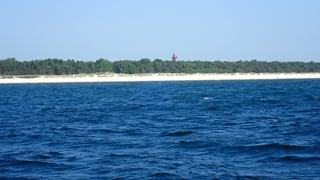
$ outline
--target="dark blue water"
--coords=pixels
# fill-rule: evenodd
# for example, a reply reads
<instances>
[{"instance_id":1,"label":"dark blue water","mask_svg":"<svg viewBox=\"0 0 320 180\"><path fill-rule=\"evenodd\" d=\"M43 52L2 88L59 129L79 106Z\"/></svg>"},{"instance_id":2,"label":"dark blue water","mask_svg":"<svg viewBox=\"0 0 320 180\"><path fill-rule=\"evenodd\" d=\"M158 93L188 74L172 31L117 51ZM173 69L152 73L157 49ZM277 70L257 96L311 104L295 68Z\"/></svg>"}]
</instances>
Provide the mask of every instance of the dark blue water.
<instances>
[{"instance_id":1,"label":"dark blue water","mask_svg":"<svg viewBox=\"0 0 320 180\"><path fill-rule=\"evenodd\" d=\"M0 85L0 178L11 179L164 179L320 179L320 80L253 80L249 81L208 81L172 82L101 83L32 84L12 84Z\"/></svg>"}]
</instances>

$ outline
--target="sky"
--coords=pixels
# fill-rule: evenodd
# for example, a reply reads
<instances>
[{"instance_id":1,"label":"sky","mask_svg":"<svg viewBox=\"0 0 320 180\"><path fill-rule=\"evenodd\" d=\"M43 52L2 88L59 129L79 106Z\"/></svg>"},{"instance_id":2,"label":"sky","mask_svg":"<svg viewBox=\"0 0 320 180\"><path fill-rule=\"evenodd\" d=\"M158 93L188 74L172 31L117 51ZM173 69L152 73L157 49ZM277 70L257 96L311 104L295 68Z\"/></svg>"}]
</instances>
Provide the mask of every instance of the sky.
<instances>
[{"instance_id":1,"label":"sky","mask_svg":"<svg viewBox=\"0 0 320 180\"><path fill-rule=\"evenodd\" d=\"M174 52L179 60L192 61L196 60L207 61L234 61L255 59L259 61L300 61L307 62L311 61L320 62L320 0L27 0L0 0L0 59L15 58L20 61L26 61L39 59L56 58L65 60L70 59L85 61L95 61L102 58L112 61L125 60L139 60L143 58L169 60Z\"/></svg>"}]
</instances>

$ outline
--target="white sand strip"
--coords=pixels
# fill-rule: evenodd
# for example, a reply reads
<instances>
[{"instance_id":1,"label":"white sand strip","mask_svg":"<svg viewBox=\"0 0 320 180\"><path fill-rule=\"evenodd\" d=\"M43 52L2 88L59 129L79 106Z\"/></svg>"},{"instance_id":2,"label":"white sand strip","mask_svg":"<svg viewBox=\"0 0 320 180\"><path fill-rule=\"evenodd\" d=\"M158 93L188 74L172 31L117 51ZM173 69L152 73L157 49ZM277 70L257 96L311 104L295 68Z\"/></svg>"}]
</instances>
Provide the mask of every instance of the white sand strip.
<instances>
[{"instance_id":1,"label":"white sand strip","mask_svg":"<svg viewBox=\"0 0 320 180\"><path fill-rule=\"evenodd\" d=\"M26 83L60 83L83 82L130 82L153 81L191 81L214 80L252 80L275 79L315 79L320 78L320 73L274 73L276 74L262 73L257 74L255 73L247 73L239 74L241 73L227 74L203 74L199 73L195 74L174 74L168 73L146 74L136 74L132 75L128 74L119 74L107 73L105 74L99 74L101 75L92 74L84 75L86 74L76 75L71 75L63 76L65 75L57 76L40 76L36 78L19 78L19 76L8 76L0 77L0 84Z\"/></svg>"}]
</instances>

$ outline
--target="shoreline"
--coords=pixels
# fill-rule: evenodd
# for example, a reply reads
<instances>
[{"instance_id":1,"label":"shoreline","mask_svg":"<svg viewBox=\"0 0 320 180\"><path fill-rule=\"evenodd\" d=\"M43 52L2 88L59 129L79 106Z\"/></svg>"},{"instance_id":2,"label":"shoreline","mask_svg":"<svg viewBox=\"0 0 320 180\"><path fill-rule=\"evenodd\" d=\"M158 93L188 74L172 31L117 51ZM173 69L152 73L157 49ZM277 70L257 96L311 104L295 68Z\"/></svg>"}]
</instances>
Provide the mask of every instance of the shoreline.
<instances>
[{"instance_id":1,"label":"shoreline","mask_svg":"<svg viewBox=\"0 0 320 180\"><path fill-rule=\"evenodd\" d=\"M63 83L98 82L127 82L168 81L193 81L224 80L261 80L284 79L320 79L320 73L224 73L226 74L208 73L185 74L181 73L160 73L138 74L125 74L107 73L102 74L87 74L65 75L35 75L37 76L30 75L8 76L0 76L0 84L11 84L34 83Z\"/></svg>"}]
</instances>

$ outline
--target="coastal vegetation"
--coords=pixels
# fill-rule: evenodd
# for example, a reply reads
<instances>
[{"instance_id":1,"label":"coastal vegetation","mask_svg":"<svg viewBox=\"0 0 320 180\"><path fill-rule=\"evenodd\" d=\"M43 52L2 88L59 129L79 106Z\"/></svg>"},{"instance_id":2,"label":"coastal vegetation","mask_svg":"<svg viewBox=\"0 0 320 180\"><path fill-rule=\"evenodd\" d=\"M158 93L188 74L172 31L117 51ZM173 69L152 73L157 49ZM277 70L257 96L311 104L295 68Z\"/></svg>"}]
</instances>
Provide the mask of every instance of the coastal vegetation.
<instances>
[{"instance_id":1,"label":"coastal vegetation","mask_svg":"<svg viewBox=\"0 0 320 180\"><path fill-rule=\"evenodd\" d=\"M167 60L156 59L152 61L148 58L144 58L140 60L121 60L112 62L106 59L101 58L95 61L76 61L71 59L65 60L54 58L56 59L51 59L24 61L19 61L14 58L9 58L0 60L0 75L64 75L90 73L101 73L108 72L129 74L154 73L186 73L190 74L197 73L313 73L320 72L320 63L312 61L308 62L284 62L274 61L270 62L253 60L249 61L245 60L245 61L240 60L235 62L225 61L185 61L181 60L176 62ZM27 76L25 77L29 78L31 77Z\"/></svg>"}]
</instances>

